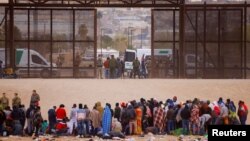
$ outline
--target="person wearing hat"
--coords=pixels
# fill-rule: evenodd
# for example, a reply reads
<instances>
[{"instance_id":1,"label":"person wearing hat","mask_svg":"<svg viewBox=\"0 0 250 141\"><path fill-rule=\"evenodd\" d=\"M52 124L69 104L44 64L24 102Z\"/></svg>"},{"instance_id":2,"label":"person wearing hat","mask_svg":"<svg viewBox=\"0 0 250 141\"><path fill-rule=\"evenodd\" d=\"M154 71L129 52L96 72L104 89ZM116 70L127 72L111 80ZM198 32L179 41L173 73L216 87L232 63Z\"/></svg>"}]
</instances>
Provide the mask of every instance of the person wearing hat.
<instances>
[{"instance_id":1,"label":"person wearing hat","mask_svg":"<svg viewBox=\"0 0 250 141\"><path fill-rule=\"evenodd\" d=\"M15 92L14 97L12 100L12 107L17 106L15 107L19 107L21 104L21 100L19 96L18 97L18 93L16 93Z\"/></svg>"},{"instance_id":2,"label":"person wearing hat","mask_svg":"<svg viewBox=\"0 0 250 141\"><path fill-rule=\"evenodd\" d=\"M0 106L1 104L4 110L8 105L9 107L9 99L7 98L5 93L3 93L3 95L0 99Z\"/></svg>"}]
</instances>

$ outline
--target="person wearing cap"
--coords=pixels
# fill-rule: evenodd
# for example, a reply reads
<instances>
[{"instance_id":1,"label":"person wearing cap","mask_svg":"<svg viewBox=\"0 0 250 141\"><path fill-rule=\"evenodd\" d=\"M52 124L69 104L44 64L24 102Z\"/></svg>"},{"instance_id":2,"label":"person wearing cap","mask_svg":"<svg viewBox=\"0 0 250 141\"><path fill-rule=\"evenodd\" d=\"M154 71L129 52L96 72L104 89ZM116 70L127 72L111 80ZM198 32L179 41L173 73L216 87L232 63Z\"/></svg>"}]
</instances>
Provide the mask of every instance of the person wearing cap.
<instances>
[{"instance_id":1,"label":"person wearing cap","mask_svg":"<svg viewBox=\"0 0 250 141\"><path fill-rule=\"evenodd\" d=\"M12 100L12 107L17 106L15 107L19 107L21 104L21 100L19 96L18 97L18 93L16 93L15 92L14 97Z\"/></svg>"},{"instance_id":2,"label":"person wearing cap","mask_svg":"<svg viewBox=\"0 0 250 141\"><path fill-rule=\"evenodd\" d=\"M5 93L3 93L3 95L0 99L0 105L2 105L3 109L4 109L9 106L9 99L7 98Z\"/></svg>"},{"instance_id":3,"label":"person wearing cap","mask_svg":"<svg viewBox=\"0 0 250 141\"><path fill-rule=\"evenodd\" d=\"M37 95L36 89L35 91L34 89L31 97L30 105L35 106L39 106L40 97L38 93Z\"/></svg>"}]
</instances>

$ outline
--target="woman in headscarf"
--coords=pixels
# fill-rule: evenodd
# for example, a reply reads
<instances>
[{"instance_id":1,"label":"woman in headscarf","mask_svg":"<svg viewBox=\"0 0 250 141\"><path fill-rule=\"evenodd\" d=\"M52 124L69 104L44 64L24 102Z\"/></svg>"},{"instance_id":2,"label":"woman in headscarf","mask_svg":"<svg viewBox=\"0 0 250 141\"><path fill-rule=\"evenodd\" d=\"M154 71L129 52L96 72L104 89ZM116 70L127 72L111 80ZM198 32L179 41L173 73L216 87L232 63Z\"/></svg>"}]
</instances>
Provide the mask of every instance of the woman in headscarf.
<instances>
[{"instance_id":1,"label":"woman in headscarf","mask_svg":"<svg viewBox=\"0 0 250 141\"><path fill-rule=\"evenodd\" d=\"M111 115L111 111L108 105L107 104L104 110L102 118L102 122L103 134L104 136L110 133L111 125L111 120L112 116Z\"/></svg>"},{"instance_id":2,"label":"woman in headscarf","mask_svg":"<svg viewBox=\"0 0 250 141\"><path fill-rule=\"evenodd\" d=\"M104 110L102 106L101 107L101 102L97 102L95 106L97 107L95 108L99 111L101 118L103 116L103 112Z\"/></svg>"}]
</instances>

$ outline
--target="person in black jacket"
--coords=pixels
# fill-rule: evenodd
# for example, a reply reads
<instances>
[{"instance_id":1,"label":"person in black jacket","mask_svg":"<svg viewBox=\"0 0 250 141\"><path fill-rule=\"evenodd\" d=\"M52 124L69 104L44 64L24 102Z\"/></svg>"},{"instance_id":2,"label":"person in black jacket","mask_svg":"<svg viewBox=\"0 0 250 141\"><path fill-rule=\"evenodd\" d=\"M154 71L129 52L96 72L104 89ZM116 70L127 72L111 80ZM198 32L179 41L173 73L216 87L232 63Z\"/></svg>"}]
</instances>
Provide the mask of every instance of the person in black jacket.
<instances>
[{"instance_id":1,"label":"person in black jacket","mask_svg":"<svg viewBox=\"0 0 250 141\"><path fill-rule=\"evenodd\" d=\"M55 129L56 121L57 123L56 118L56 106L53 106L53 108L49 109L48 113L49 127L49 133L51 133L51 130L54 129Z\"/></svg>"},{"instance_id":2,"label":"person in black jacket","mask_svg":"<svg viewBox=\"0 0 250 141\"><path fill-rule=\"evenodd\" d=\"M13 134L16 135L21 135L23 134L22 129L23 129L21 123L22 114L20 110L17 106L13 106L13 111L11 113L11 117L13 120L13 126L12 128L14 129Z\"/></svg>"},{"instance_id":3,"label":"person in black jacket","mask_svg":"<svg viewBox=\"0 0 250 141\"><path fill-rule=\"evenodd\" d=\"M189 118L191 117L190 108L189 110L187 103L184 108L181 112L182 124L183 131L181 132L185 135L188 135L189 133Z\"/></svg>"},{"instance_id":4,"label":"person in black jacket","mask_svg":"<svg viewBox=\"0 0 250 141\"><path fill-rule=\"evenodd\" d=\"M116 102L116 106L114 110L114 118L117 118L119 122L121 121L120 118L121 113L121 109L118 102L117 104Z\"/></svg>"}]
</instances>

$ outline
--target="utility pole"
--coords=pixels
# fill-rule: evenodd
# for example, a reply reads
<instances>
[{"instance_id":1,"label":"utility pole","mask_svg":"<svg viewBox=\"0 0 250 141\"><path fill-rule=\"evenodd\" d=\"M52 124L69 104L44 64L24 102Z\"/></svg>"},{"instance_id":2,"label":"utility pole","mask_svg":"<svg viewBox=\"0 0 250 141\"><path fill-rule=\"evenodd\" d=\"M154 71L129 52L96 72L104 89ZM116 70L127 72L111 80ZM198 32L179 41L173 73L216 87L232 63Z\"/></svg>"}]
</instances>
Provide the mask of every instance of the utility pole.
<instances>
[{"instance_id":1,"label":"utility pole","mask_svg":"<svg viewBox=\"0 0 250 141\"><path fill-rule=\"evenodd\" d=\"M141 29L141 49L142 47L142 27Z\"/></svg>"}]
</instances>

